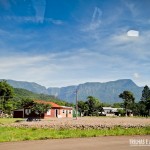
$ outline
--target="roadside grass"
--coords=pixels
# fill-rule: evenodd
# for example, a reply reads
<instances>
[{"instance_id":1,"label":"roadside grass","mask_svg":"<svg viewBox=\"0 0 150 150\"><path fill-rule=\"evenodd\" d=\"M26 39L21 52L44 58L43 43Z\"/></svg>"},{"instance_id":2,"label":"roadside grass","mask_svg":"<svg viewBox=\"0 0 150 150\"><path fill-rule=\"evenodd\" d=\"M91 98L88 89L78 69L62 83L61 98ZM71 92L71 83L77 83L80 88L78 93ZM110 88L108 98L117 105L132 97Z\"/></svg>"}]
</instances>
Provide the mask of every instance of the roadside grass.
<instances>
[{"instance_id":1,"label":"roadside grass","mask_svg":"<svg viewBox=\"0 0 150 150\"><path fill-rule=\"evenodd\" d=\"M0 125L5 125L17 122L22 121L24 120L20 118L0 118Z\"/></svg>"},{"instance_id":2,"label":"roadside grass","mask_svg":"<svg viewBox=\"0 0 150 150\"><path fill-rule=\"evenodd\" d=\"M0 142L20 141L31 140L37 140L54 139L73 138L90 137L107 136L132 135L150 135L150 126L145 127L127 128L119 127L117 126L112 128L98 129L57 129L39 128L24 128L8 127L0 126Z\"/></svg>"}]
</instances>

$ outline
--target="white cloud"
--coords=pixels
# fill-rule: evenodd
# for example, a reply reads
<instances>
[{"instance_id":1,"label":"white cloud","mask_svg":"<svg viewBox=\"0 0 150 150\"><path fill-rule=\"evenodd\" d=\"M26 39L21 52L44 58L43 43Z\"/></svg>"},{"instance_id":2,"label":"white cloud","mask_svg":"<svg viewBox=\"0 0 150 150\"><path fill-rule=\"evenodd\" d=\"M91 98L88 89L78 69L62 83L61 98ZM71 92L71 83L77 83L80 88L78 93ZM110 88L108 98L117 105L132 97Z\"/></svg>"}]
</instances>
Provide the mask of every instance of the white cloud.
<instances>
[{"instance_id":1,"label":"white cloud","mask_svg":"<svg viewBox=\"0 0 150 150\"><path fill-rule=\"evenodd\" d=\"M121 51L121 49L127 52L129 49L131 53L131 47L133 52L135 50L134 46L137 44L140 44L142 41L142 37L136 38L132 38L131 35L133 36L133 33L129 33L130 35L129 37L127 34L126 29L117 29L119 30L109 36L107 39L107 43L109 43L104 47L111 47L111 49L115 49L116 50Z\"/></svg>"},{"instance_id":2,"label":"white cloud","mask_svg":"<svg viewBox=\"0 0 150 150\"><path fill-rule=\"evenodd\" d=\"M60 20L56 20L51 18L45 18L45 21L50 22L57 25L61 25L64 24L64 21Z\"/></svg>"},{"instance_id":3,"label":"white cloud","mask_svg":"<svg viewBox=\"0 0 150 150\"><path fill-rule=\"evenodd\" d=\"M44 0L40 1L42 0L32 0L33 6L35 10L36 14L36 18L37 22L43 22L45 13L46 1Z\"/></svg>"},{"instance_id":4,"label":"white cloud","mask_svg":"<svg viewBox=\"0 0 150 150\"><path fill-rule=\"evenodd\" d=\"M83 29L80 30L87 32L88 31L93 31L99 28L101 24L101 22L102 12L100 8L96 7L95 7L92 17L90 24L89 22L86 26L85 25Z\"/></svg>"},{"instance_id":5,"label":"white cloud","mask_svg":"<svg viewBox=\"0 0 150 150\"><path fill-rule=\"evenodd\" d=\"M32 17L28 16L23 16L25 17L21 16L7 16L3 17L0 17L0 19L4 19L6 21L11 21L9 20L14 21L18 23L31 22L36 23L40 23L38 22L43 23L43 21L44 21L57 25L61 25L65 23L61 20L59 20L51 18L44 18L41 16L34 16L36 17L32 16L34 17L30 16Z\"/></svg>"},{"instance_id":6,"label":"white cloud","mask_svg":"<svg viewBox=\"0 0 150 150\"><path fill-rule=\"evenodd\" d=\"M47 59L45 58L47 57L41 56L31 56L33 57L29 56L9 56L5 57L1 57L0 62L0 68L8 68L6 67L10 68L13 67L26 66L30 66L37 63L37 62L41 62Z\"/></svg>"},{"instance_id":7,"label":"white cloud","mask_svg":"<svg viewBox=\"0 0 150 150\"><path fill-rule=\"evenodd\" d=\"M64 86L82 83L85 82L90 82L95 81L99 82L119 79L120 78L132 78L129 75L133 74L133 69L138 71L139 67L136 62L132 61L132 64L130 59L123 56L115 55L116 56L111 55L103 54L97 51L93 51L88 49L75 49L71 52L50 53L46 55L37 56L17 55L6 57L1 57L0 62L0 72L1 78L4 78L18 80L23 80L27 81L36 82L47 87L52 86ZM134 73L134 77L137 79L140 75L138 73ZM141 68L144 68L141 63Z\"/></svg>"},{"instance_id":8,"label":"white cloud","mask_svg":"<svg viewBox=\"0 0 150 150\"><path fill-rule=\"evenodd\" d=\"M133 17L136 17L139 13L139 12L136 7L135 3L132 2L134 1L123 1L124 4L128 9L131 13Z\"/></svg>"},{"instance_id":9,"label":"white cloud","mask_svg":"<svg viewBox=\"0 0 150 150\"><path fill-rule=\"evenodd\" d=\"M56 84L60 86L62 86L71 83L69 84L74 84L79 83L83 81L96 81L96 79L100 80L99 79L100 72L103 70L109 71L118 61L122 63L122 59L118 58L114 59L109 56L105 56L105 55L90 51L85 49L80 49L82 50L76 50L75 52L65 53L57 53L40 56L19 56L1 57L0 62L0 70L1 78L13 79L16 80L23 80L36 82L46 86L52 86L50 85L56 86ZM91 70L97 70L96 73ZM116 68L113 69L116 70Z\"/></svg>"},{"instance_id":10,"label":"white cloud","mask_svg":"<svg viewBox=\"0 0 150 150\"><path fill-rule=\"evenodd\" d=\"M140 77L139 73L135 73L134 72L133 77L137 79L140 78Z\"/></svg>"},{"instance_id":11,"label":"white cloud","mask_svg":"<svg viewBox=\"0 0 150 150\"><path fill-rule=\"evenodd\" d=\"M130 30L127 32L127 36L132 37L139 37L139 31L134 30Z\"/></svg>"}]
</instances>

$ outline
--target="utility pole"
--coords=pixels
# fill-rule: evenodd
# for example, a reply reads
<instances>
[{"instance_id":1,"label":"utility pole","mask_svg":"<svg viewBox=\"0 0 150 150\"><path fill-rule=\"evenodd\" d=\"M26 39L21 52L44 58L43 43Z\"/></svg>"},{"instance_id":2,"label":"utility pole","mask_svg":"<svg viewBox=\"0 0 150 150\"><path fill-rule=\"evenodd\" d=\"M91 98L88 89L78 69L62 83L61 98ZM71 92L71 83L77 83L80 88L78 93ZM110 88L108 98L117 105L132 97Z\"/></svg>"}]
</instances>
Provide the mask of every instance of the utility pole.
<instances>
[{"instance_id":1,"label":"utility pole","mask_svg":"<svg viewBox=\"0 0 150 150\"><path fill-rule=\"evenodd\" d=\"M76 121L78 117L78 90L76 88Z\"/></svg>"}]
</instances>

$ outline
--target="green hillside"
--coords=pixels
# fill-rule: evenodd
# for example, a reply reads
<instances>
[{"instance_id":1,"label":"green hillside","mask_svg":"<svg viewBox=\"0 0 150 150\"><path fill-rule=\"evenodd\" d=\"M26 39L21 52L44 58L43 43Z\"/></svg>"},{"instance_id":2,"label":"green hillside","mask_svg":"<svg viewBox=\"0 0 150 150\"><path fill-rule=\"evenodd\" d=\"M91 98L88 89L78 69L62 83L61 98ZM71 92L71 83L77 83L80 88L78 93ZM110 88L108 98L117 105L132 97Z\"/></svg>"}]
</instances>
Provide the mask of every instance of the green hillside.
<instances>
[{"instance_id":1,"label":"green hillside","mask_svg":"<svg viewBox=\"0 0 150 150\"><path fill-rule=\"evenodd\" d=\"M44 94L39 94L26 90L27 89L14 88L14 91L15 95L14 100L16 100L24 98L29 98L35 100L35 99L38 100L42 100L54 102L60 105L65 106L72 106L73 104L63 101L53 96Z\"/></svg>"}]
</instances>

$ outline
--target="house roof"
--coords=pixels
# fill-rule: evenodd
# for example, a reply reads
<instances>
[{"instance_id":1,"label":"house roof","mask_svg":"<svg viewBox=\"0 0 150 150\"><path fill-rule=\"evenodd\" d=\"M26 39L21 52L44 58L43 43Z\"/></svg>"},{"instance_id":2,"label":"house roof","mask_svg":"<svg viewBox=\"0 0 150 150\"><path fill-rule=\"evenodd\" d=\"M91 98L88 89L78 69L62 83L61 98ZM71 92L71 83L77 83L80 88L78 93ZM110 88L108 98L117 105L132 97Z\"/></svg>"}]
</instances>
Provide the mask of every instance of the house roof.
<instances>
[{"instance_id":1,"label":"house roof","mask_svg":"<svg viewBox=\"0 0 150 150\"><path fill-rule=\"evenodd\" d=\"M53 102L51 102L40 100L34 100L35 102L45 104L50 104L52 106L50 107L61 108L61 106Z\"/></svg>"},{"instance_id":2,"label":"house roof","mask_svg":"<svg viewBox=\"0 0 150 150\"><path fill-rule=\"evenodd\" d=\"M113 108L111 107L102 107L103 109L107 109L111 110Z\"/></svg>"},{"instance_id":3,"label":"house roof","mask_svg":"<svg viewBox=\"0 0 150 150\"><path fill-rule=\"evenodd\" d=\"M123 108L117 108L107 107L103 107L103 110L111 110L113 112L118 112L118 109L123 110Z\"/></svg>"},{"instance_id":4,"label":"house roof","mask_svg":"<svg viewBox=\"0 0 150 150\"><path fill-rule=\"evenodd\" d=\"M71 108L73 107L65 106L60 106L63 108Z\"/></svg>"}]
</instances>

